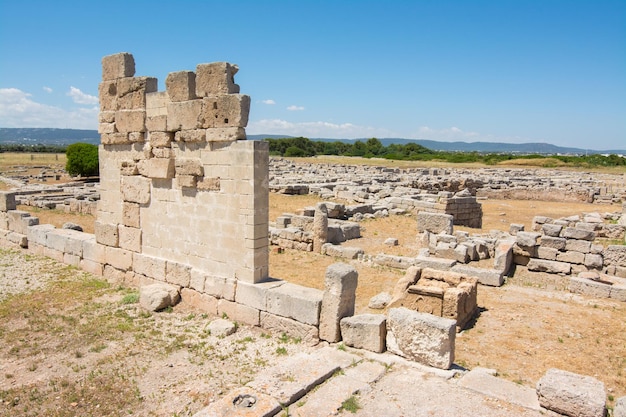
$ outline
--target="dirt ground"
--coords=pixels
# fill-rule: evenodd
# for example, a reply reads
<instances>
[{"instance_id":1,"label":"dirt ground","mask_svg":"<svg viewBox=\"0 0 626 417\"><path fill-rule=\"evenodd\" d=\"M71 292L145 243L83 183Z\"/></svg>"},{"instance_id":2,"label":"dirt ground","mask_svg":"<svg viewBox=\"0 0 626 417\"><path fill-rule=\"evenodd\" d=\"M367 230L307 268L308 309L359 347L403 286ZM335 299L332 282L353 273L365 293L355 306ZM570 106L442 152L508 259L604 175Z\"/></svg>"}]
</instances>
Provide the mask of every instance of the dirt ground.
<instances>
[{"instance_id":1,"label":"dirt ground","mask_svg":"<svg viewBox=\"0 0 626 417\"><path fill-rule=\"evenodd\" d=\"M131 300L135 290L111 286L86 274L53 264L42 268L41 273L58 268L63 279L46 292L34 288L32 295L0 297L0 402L0 415L37 415L42 409L50 411L47 415L120 415L119 410L127 410L126 415L188 415L210 399L218 397L230 387L243 383L260 368L279 360L282 355L304 349L302 345L279 335L267 335L259 329L242 328L242 333L228 343L206 334L206 323L210 319L181 305L168 314L145 314ZM496 369L502 377L530 387L551 367L596 377L607 386L609 404L626 393L626 304L573 295L566 291L567 279L519 269L501 288L480 287L478 294L480 314L471 327L457 335L455 364L469 368L480 366ZM494 229L508 231L510 223L520 223L529 228L534 215L558 217L591 212L621 211L621 206L529 201L483 200L483 229L454 228L472 233L484 233ZM368 220L361 223L362 237L345 245L361 247L369 254L386 253L411 257L417 253L415 216L394 216L388 218ZM280 254L273 250L270 254L270 276L322 289L325 268L338 260L320 255L289 250ZM383 291L390 291L403 272L352 262L359 273L356 313L377 312L366 308L370 298ZM282 213L295 211L320 201L314 196L289 196L270 194L270 222ZM93 230L93 217L39 211L41 222L59 226L67 220L83 225L86 231ZM29 257L13 253L2 258L2 266L11 270L11 259L29 263ZM398 247L384 246L387 237L399 238ZM110 379L123 381L112 386Z\"/></svg>"}]
</instances>

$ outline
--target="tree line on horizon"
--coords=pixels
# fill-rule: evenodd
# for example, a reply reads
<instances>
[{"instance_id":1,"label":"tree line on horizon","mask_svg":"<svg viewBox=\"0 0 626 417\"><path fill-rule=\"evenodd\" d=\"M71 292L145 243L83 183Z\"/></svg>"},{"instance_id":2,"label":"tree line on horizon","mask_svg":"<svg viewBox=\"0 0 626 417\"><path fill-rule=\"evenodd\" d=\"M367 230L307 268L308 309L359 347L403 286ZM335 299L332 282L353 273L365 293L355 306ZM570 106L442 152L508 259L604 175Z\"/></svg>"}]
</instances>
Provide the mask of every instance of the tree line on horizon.
<instances>
[{"instance_id":1,"label":"tree line on horizon","mask_svg":"<svg viewBox=\"0 0 626 417\"><path fill-rule=\"evenodd\" d=\"M416 143L383 145L379 139L371 138L364 141L357 140L353 144L340 141L314 141L304 137L276 139L272 138L263 139L269 143L269 151L271 156L292 157L308 157L324 155L353 156L367 158L381 158L391 160L430 161L439 161L451 163L480 163L492 165L509 160L518 159L548 159L544 162L546 167L553 166L559 161L569 166L583 167L588 166L626 166L626 158L614 154L606 155L595 154L582 156L566 155L521 154L497 153L434 151Z\"/></svg>"}]
</instances>

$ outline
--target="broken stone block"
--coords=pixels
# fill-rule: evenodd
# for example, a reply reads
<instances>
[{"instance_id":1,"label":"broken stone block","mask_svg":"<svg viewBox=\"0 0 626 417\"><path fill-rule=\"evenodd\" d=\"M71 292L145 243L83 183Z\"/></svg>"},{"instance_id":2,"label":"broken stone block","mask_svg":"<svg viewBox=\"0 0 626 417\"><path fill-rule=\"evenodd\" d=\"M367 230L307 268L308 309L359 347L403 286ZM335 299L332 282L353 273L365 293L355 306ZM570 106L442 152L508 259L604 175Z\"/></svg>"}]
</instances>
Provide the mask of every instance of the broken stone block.
<instances>
[{"instance_id":1,"label":"broken stone block","mask_svg":"<svg viewBox=\"0 0 626 417\"><path fill-rule=\"evenodd\" d=\"M145 160L141 160L137 165L138 170L141 175L148 178L165 179L174 178L175 170L174 160L169 158L152 158Z\"/></svg>"},{"instance_id":2,"label":"broken stone block","mask_svg":"<svg viewBox=\"0 0 626 417\"><path fill-rule=\"evenodd\" d=\"M606 392L604 384L600 381L590 376L585 376L557 369L549 369L546 373L539 381L537 385L537 393L540 405L545 408L570 417L604 417L606 413L605 407L606 397Z\"/></svg>"},{"instance_id":3,"label":"broken stone block","mask_svg":"<svg viewBox=\"0 0 626 417\"><path fill-rule=\"evenodd\" d=\"M571 264L564 262L553 261L549 260L537 259L530 259L527 265L528 271L543 272L568 275L571 271Z\"/></svg>"},{"instance_id":4,"label":"broken stone block","mask_svg":"<svg viewBox=\"0 0 626 417\"><path fill-rule=\"evenodd\" d=\"M569 239L575 239L593 241L595 237L595 232L571 227L566 227L562 232L561 237Z\"/></svg>"},{"instance_id":5,"label":"broken stone block","mask_svg":"<svg viewBox=\"0 0 626 417\"><path fill-rule=\"evenodd\" d=\"M326 205L323 203L318 203L315 210L314 215L312 233L313 231L313 251L317 253L322 253L322 246L327 243L328 239L328 215Z\"/></svg>"},{"instance_id":6,"label":"broken stone block","mask_svg":"<svg viewBox=\"0 0 626 417\"><path fill-rule=\"evenodd\" d=\"M236 94L220 95L206 97L202 99L203 104L201 112L199 116L200 126L204 128L231 127L244 127L247 125L250 108L250 97L246 95Z\"/></svg>"},{"instance_id":7,"label":"broken stone block","mask_svg":"<svg viewBox=\"0 0 626 417\"><path fill-rule=\"evenodd\" d=\"M420 211L417 215L417 228L418 234L427 231L437 234L442 232L450 235L453 231L454 216L448 214L434 213Z\"/></svg>"},{"instance_id":8,"label":"broken stone block","mask_svg":"<svg viewBox=\"0 0 626 417\"><path fill-rule=\"evenodd\" d=\"M511 267L513 259L513 247L515 243L515 238L509 238L507 239L498 239L495 249L494 262L494 269L500 271L505 275L508 273Z\"/></svg>"},{"instance_id":9,"label":"broken stone block","mask_svg":"<svg viewBox=\"0 0 626 417\"><path fill-rule=\"evenodd\" d=\"M204 97L212 95L231 94L237 94L240 90L239 86L234 81L234 76L238 71L238 66L225 62L214 62L216 63L198 64L196 68L196 95L199 97Z\"/></svg>"},{"instance_id":10,"label":"broken stone block","mask_svg":"<svg viewBox=\"0 0 626 417\"><path fill-rule=\"evenodd\" d=\"M0 191L0 211L2 212L6 212L10 210L16 210L16 205L15 194L14 192Z\"/></svg>"},{"instance_id":11,"label":"broken stone block","mask_svg":"<svg viewBox=\"0 0 626 417\"><path fill-rule=\"evenodd\" d=\"M102 78L104 81L109 80L113 80L124 77L133 77L135 73L135 64L133 56L128 53L119 53L117 54L109 55L102 58Z\"/></svg>"},{"instance_id":12,"label":"broken stone block","mask_svg":"<svg viewBox=\"0 0 626 417\"><path fill-rule=\"evenodd\" d=\"M369 300L368 308L377 310L384 309L392 300L392 295L386 292L383 292L376 295Z\"/></svg>"},{"instance_id":13,"label":"broken stone block","mask_svg":"<svg viewBox=\"0 0 626 417\"><path fill-rule=\"evenodd\" d=\"M337 342L341 340L340 325L340 319L353 315L355 307L355 295L358 282L358 272L352 266L342 263L335 263L328 267L325 274L325 289L323 294L320 318L320 339L332 342Z\"/></svg>"},{"instance_id":14,"label":"broken stone block","mask_svg":"<svg viewBox=\"0 0 626 417\"><path fill-rule=\"evenodd\" d=\"M449 369L454 360L456 329L456 322L453 320L414 311L401 307L390 309L388 313L386 345L389 351L414 361L430 366L442 369Z\"/></svg>"},{"instance_id":15,"label":"broken stone block","mask_svg":"<svg viewBox=\"0 0 626 417\"><path fill-rule=\"evenodd\" d=\"M140 306L145 309L151 311L158 311L174 305L179 301L179 294L178 289L170 285L157 283L140 287Z\"/></svg>"},{"instance_id":16,"label":"broken stone block","mask_svg":"<svg viewBox=\"0 0 626 417\"><path fill-rule=\"evenodd\" d=\"M214 320L210 323L208 327L210 331L212 336L221 337L228 336L236 332L236 325L229 320L219 318L219 319Z\"/></svg>"},{"instance_id":17,"label":"broken stone block","mask_svg":"<svg viewBox=\"0 0 626 417\"><path fill-rule=\"evenodd\" d=\"M342 338L346 345L356 348L368 350L374 352L380 353L385 350L386 328L386 317L381 314L363 314L341 319L340 324Z\"/></svg>"}]
</instances>

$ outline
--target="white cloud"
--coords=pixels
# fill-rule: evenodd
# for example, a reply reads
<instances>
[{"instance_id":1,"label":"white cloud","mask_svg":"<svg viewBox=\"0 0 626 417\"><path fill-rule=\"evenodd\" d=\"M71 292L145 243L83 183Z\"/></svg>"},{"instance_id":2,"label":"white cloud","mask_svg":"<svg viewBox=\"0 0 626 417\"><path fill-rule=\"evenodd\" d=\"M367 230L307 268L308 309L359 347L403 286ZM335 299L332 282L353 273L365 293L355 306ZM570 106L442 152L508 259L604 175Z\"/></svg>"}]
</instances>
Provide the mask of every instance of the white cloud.
<instances>
[{"instance_id":1,"label":"white cloud","mask_svg":"<svg viewBox=\"0 0 626 417\"><path fill-rule=\"evenodd\" d=\"M78 104L93 105L98 104L98 97L94 96L84 93L79 89L72 86L70 86L70 91L66 95L71 97L74 102Z\"/></svg>"},{"instance_id":2,"label":"white cloud","mask_svg":"<svg viewBox=\"0 0 626 417\"><path fill-rule=\"evenodd\" d=\"M250 121L246 130L248 134L280 134L294 136L346 139L380 137L378 138L397 136L396 133L388 130L365 126L361 126L350 123L345 123L339 124L321 121L311 122L303 122L295 123L280 119L265 119L256 121Z\"/></svg>"},{"instance_id":3,"label":"white cloud","mask_svg":"<svg viewBox=\"0 0 626 417\"><path fill-rule=\"evenodd\" d=\"M15 88L0 88L0 126L5 127L37 127L60 128L93 129L97 129L97 124L99 108L97 105L87 108L70 109L70 110L60 108L39 103L31 99L32 95Z\"/></svg>"},{"instance_id":4,"label":"white cloud","mask_svg":"<svg viewBox=\"0 0 626 417\"><path fill-rule=\"evenodd\" d=\"M457 127L453 127L438 129L434 129L427 126L422 126L418 128L417 134L411 135L418 139L427 139L439 141L473 141L484 140L478 132L467 132Z\"/></svg>"},{"instance_id":5,"label":"white cloud","mask_svg":"<svg viewBox=\"0 0 626 417\"><path fill-rule=\"evenodd\" d=\"M305 108L301 106L291 105L286 108L289 111L301 111L305 110Z\"/></svg>"},{"instance_id":6,"label":"white cloud","mask_svg":"<svg viewBox=\"0 0 626 417\"><path fill-rule=\"evenodd\" d=\"M48 93L52 93L53 91L53 89L49 87L45 86L44 85L43 90Z\"/></svg>"},{"instance_id":7,"label":"white cloud","mask_svg":"<svg viewBox=\"0 0 626 417\"><path fill-rule=\"evenodd\" d=\"M264 104L271 105L275 105L276 103L275 101L271 99L266 99L268 100L262 100L261 102Z\"/></svg>"}]
</instances>

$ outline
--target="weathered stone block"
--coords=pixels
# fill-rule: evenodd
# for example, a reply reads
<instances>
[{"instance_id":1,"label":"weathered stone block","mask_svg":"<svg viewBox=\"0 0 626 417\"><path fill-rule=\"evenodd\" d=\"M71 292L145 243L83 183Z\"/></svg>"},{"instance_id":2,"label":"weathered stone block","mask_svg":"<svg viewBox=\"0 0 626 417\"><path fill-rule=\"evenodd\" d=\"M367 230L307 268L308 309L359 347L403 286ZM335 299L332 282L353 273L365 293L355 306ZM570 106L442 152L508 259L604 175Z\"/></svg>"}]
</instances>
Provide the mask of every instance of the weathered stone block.
<instances>
[{"instance_id":1,"label":"weathered stone block","mask_svg":"<svg viewBox=\"0 0 626 417\"><path fill-rule=\"evenodd\" d=\"M172 132L160 131L155 131L151 130L148 135L148 140L152 147L170 147L171 143L174 139L174 135Z\"/></svg>"},{"instance_id":2,"label":"weathered stone block","mask_svg":"<svg viewBox=\"0 0 626 417\"><path fill-rule=\"evenodd\" d=\"M176 304L179 299L178 288L165 284L158 283L156 284L147 285L140 287L140 296L139 301L141 307L150 311L158 311Z\"/></svg>"},{"instance_id":3,"label":"weathered stone block","mask_svg":"<svg viewBox=\"0 0 626 417\"><path fill-rule=\"evenodd\" d=\"M587 268L600 270L603 266L603 258L601 254L586 253L585 256L584 260L584 264Z\"/></svg>"},{"instance_id":4,"label":"weathered stone block","mask_svg":"<svg viewBox=\"0 0 626 417\"><path fill-rule=\"evenodd\" d=\"M9 211L10 210L16 210L16 206L15 193L13 192L4 191L0 191L0 211L5 212Z\"/></svg>"},{"instance_id":5,"label":"weathered stone block","mask_svg":"<svg viewBox=\"0 0 626 417\"><path fill-rule=\"evenodd\" d=\"M562 231L561 236L567 239L575 239L593 241L595 237L595 232L571 227L567 227Z\"/></svg>"},{"instance_id":6,"label":"weathered stone block","mask_svg":"<svg viewBox=\"0 0 626 417\"><path fill-rule=\"evenodd\" d=\"M202 106L202 100L188 100L190 101L172 102L168 103L167 108L167 112L168 116L167 121L167 131L172 132L183 130L200 129L201 125L198 120L198 116L201 112Z\"/></svg>"},{"instance_id":7,"label":"weathered stone block","mask_svg":"<svg viewBox=\"0 0 626 417\"><path fill-rule=\"evenodd\" d=\"M150 256L138 253L134 253L133 256L133 269L135 272L160 281L164 281L166 273L166 261L163 259Z\"/></svg>"},{"instance_id":8,"label":"weathered stone block","mask_svg":"<svg viewBox=\"0 0 626 417\"><path fill-rule=\"evenodd\" d=\"M123 200L127 202L132 202L142 204L146 204L150 201L151 179L138 176L121 176L121 189Z\"/></svg>"},{"instance_id":9,"label":"weathered stone block","mask_svg":"<svg viewBox=\"0 0 626 417\"><path fill-rule=\"evenodd\" d=\"M567 242L567 239L559 237L555 237L547 236L543 235L545 236L542 236L540 245L541 247L552 248L558 250L565 250Z\"/></svg>"},{"instance_id":10,"label":"weathered stone block","mask_svg":"<svg viewBox=\"0 0 626 417\"><path fill-rule=\"evenodd\" d=\"M43 246L47 246L47 234L56 228L52 225L48 224L39 225L33 226L28 229L28 235L27 233L28 240L30 244L37 244Z\"/></svg>"},{"instance_id":11,"label":"weathered stone block","mask_svg":"<svg viewBox=\"0 0 626 417\"><path fill-rule=\"evenodd\" d=\"M362 314L341 319L340 324L342 338L346 345L359 349L363 349L379 353L385 351L386 329L386 316L377 314Z\"/></svg>"},{"instance_id":12,"label":"weathered stone block","mask_svg":"<svg viewBox=\"0 0 626 417\"><path fill-rule=\"evenodd\" d=\"M191 267L167 260L166 263L166 273L165 278L166 282L177 285L181 287L189 287L191 276Z\"/></svg>"},{"instance_id":13,"label":"weathered stone block","mask_svg":"<svg viewBox=\"0 0 626 417\"><path fill-rule=\"evenodd\" d=\"M229 319L254 326L260 326L260 311L254 308L224 299L218 299L218 315L222 316L226 315Z\"/></svg>"},{"instance_id":14,"label":"weathered stone block","mask_svg":"<svg viewBox=\"0 0 626 417\"><path fill-rule=\"evenodd\" d=\"M107 246L105 249L105 256L106 264L108 264L119 270L127 271L132 269L133 261L133 252L119 248Z\"/></svg>"},{"instance_id":15,"label":"weathered stone block","mask_svg":"<svg viewBox=\"0 0 626 417\"><path fill-rule=\"evenodd\" d=\"M300 338L306 345L316 345L319 341L319 332L317 326L310 325L285 317L279 316L266 312L261 311L260 314L260 326L265 329L280 334L284 333L294 338Z\"/></svg>"},{"instance_id":16,"label":"weathered stone block","mask_svg":"<svg viewBox=\"0 0 626 417\"><path fill-rule=\"evenodd\" d=\"M555 237L559 237L561 232L563 228L563 226L556 224L545 224L541 225L541 232L546 236Z\"/></svg>"},{"instance_id":17,"label":"weathered stone block","mask_svg":"<svg viewBox=\"0 0 626 417\"><path fill-rule=\"evenodd\" d=\"M454 216L448 214L434 213L420 211L417 215L417 230L419 234L425 231L437 234L442 232L451 235L453 231Z\"/></svg>"},{"instance_id":18,"label":"weathered stone block","mask_svg":"<svg viewBox=\"0 0 626 417\"><path fill-rule=\"evenodd\" d=\"M246 95L236 94L231 94L227 95L221 95L205 97L202 100L203 104L200 116L201 128L239 127L245 127L248 122L248 118L250 107L250 97Z\"/></svg>"},{"instance_id":19,"label":"weathered stone block","mask_svg":"<svg viewBox=\"0 0 626 417\"><path fill-rule=\"evenodd\" d=\"M340 326L340 319L353 315L355 306L355 294L358 283L358 272L352 266L341 263L337 263L329 266L326 271L325 276L325 289L323 295L320 317L320 339L332 342L337 342L341 339Z\"/></svg>"},{"instance_id":20,"label":"weathered stone block","mask_svg":"<svg viewBox=\"0 0 626 417\"><path fill-rule=\"evenodd\" d=\"M145 121L146 115L145 110L120 110L116 112L115 120L115 126L117 131L121 133L140 132L145 132Z\"/></svg>"},{"instance_id":21,"label":"weathered stone block","mask_svg":"<svg viewBox=\"0 0 626 417\"><path fill-rule=\"evenodd\" d=\"M196 99L196 76L194 72L188 71L180 71L176 72L168 73L165 83L168 95L172 102L178 102Z\"/></svg>"},{"instance_id":22,"label":"weathered stone block","mask_svg":"<svg viewBox=\"0 0 626 417\"><path fill-rule=\"evenodd\" d=\"M293 319L299 322L315 326L319 325L319 315L323 296L323 292L319 290L289 283L285 283L279 286L268 289L266 296L266 312Z\"/></svg>"},{"instance_id":23,"label":"weathered stone block","mask_svg":"<svg viewBox=\"0 0 626 417\"><path fill-rule=\"evenodd\" d=\"M113 80L124 77L133 77L135 73L135 64L133 56L128 53L119 53L117 54L109 55L102 58L102 80Z\"/></svg>"},{"instance_id":24,"label":"weathered stone block","mask_svg":"<svg viewBox=\"0 0 626 417\"><path fill-rule=\"evenodd\" d=\"M569 263L554 261L538 259L530 259L527 265L528 270L533 271L540 272L544 272L569 275L571 271L571 266Z\"/></svg>"},{"instance_id":25,"label":"weathered stone block","mask_svg":"<svg viewBox=\"0 0 626 417\"><path fill-rule=\"evenodd\" d=\"M200 64L196 66L196 95L199 97L205 97L210 95L233 94L239 93L240 89L238 85L234 83L234 76L238 71L238 66L225 62L214 62L216 63Z\"/></svg>"},{"instance_id":26,"label":"weathered stone block","mask_svg":"<svg viewBox=\"0 0 626 417\"><path fill-rule=\"evenodd\" d=\"M559 252L558 250L550 247L539 246L537 252L537 254L538 258L542 259L551 260L556 260L557 256Z\"/></svg>"},{"instance_id":27,"label":"weathered stone block","mask_svg":"<svg viewBox=\"0 0 626 417\"><path fill-rule=\"evenodd\" d=\"M507 274L511 267L513 259L513 247L515 243L515 238L510 238L508 239L499 239L496 244L495 248L494 261L494 269L500 271L505 275Z\"/></svg>"},{"instance_id":28,"label":"weathered stone block","mask_svg":"<svg viewBox=\"0 0 626 417\"><path fill-rule=\"evenodd\" d=\"M142 248L141 243L142 230L140 228L130 227L122 225L119 225L118 233L119 239L119 247L133 252L141 252Z\"/></svg>"},{"instance_id":29,"label":"weathered stone block","mask_svg":"<svg viewBox=\"0 0 626 417\"><path fill-rule=\"evenodd\" d=\"M601 282L594 280L584 278L580 277L571 277L569 283L568 290L573 293L581 294L597 298L609 298L611 293L611 285Z\"/></svg>"},{"instance_id":30,"label":"weathered stone block","mask_svg":"<svg viewBox=\"0 0 626 417\"><path fill-rule=\"evenodd\" d=\"M206 129L206 136L205 140L208 142L225 142L241 140L246 140L246 133L244 127L218 127Z\"/></svg>"},{"instance_id":31,"label":"weathered stone block","mask_svg":"<svg viewBox=\"0 0 626 417\"><path fill-rule=\"evenodd\" d=\"M615 266L626 267L626 245L610 245L602 252L605 264Z\"/></svg>"},{"instance_id":32,"label":"weathered stone block","mask_svg":"<svg viewBox=\"0 0 626 417\"><path fill-rule=\"evenodd\" d=\"M139 228L140 226L140 208L139 204L135 203L123 202L122 205L122 219L123 225L130 227Z\"/></svg>"},{"instance_id":33,"label":"weathered stone block","mask_svg":"<svg viewBox=\"0 0 626 417\"><path fill-rule=\"evenodd\" d=\"M561 370L555 369L549 369L546 373L539 381L537 385L537 393L540 405L545 408L572 417L604 417L606 413L605 405L606 399L606 391L603 383L592 377L584 376Z\"/></svg>"},{"instance_id":34,"label":"weathered stone block","mask_svg":"<svg viewBox=\"0 0 626 417\"><path fill-rule=\"evenodd\" d=\"M387 321L387 335L386 339L387 349L391 352L423 364L443 369L449 369L454 360L456 328L456 322L453 320L414 311L402 307L389 309Z\"/></svg>"},{"instance_id":35,"label":"weathered stone block","mask_svg":"<svg viewBox=\"0 0 626 417\"><path fill-rule=\"evenodd\" d=\"M175 173L175 163L173 159L165 158L153 158L145 160L141 160L137 165L138 170L141 175L149 178L164 179L173 178Z\"/></svg>"},{"instance_id":36,"label":"weathered stone block","mask_svg":"<svg viewBox=\"0 0 626 417\"><path fill-rule=\"evenodd\" d=\"M186 306L198 311L205 313L213 315L217 315L217 299L207 294L200 293L196 291L186 288L181 288L181 300ZM215 334L212 329L211 334L218 336L220 334Z\"/></svg>"},{"instance_id":37,"label":"weathered stone block","mask_svg":"<svg viewBox=\"0 0 626 417\"><path fill-rule=\"evenodd\" d=\"M570 239L566 239L566 243L565 250L568 251L574 251L582 253L587 253L591 252L592 242L584 240Z\"/></svg>"},{"instance_id":38,"label":"weathered stone block","mask_svg":"<svg viewBox=\"0 0 626 417\"><path fill-rule=\"evenodd\" d=\"M584 264L585 254L580 252L572 251L568 251L564 252L558 252L556 260L560 262L565 262L575 264Z\"/></svg>"},{"instance_id":39,"label":"weathered stone block","mask_svg":"<svg viewBox=\"0 0 626 417\"><path fill-rule=\"evenodd\" d=\"M117 81L117 110L146 110L147 100L147 94L157 92L158 86L158 81L156 78L148 77L133 77L129 78L122 78Z\"/></svg>"},{"instance_id":40,"label":"weathered stone block","mask_svg":"<svg viewBox=\"0 0 626 417\"><path fill-rule=\"evenodd\" d=\"M102 223L96 220L95 225L95 233L96 241L100 244L113 247L117 247L119 243L118 226L117 224Z\"/></svg>"},{"instance_id":41,"label":"weathered stone block","mask_svg":"<svg viewBox=\"0 0 626 417\"><path fill-rule=\"evenodd\" d=\"M182 175L187 175L200 176L200 177L204 175L204 168L199 160L189 159L177 158L175 164L175 170L177 176Z\"/></svg>"}]
</instances>

